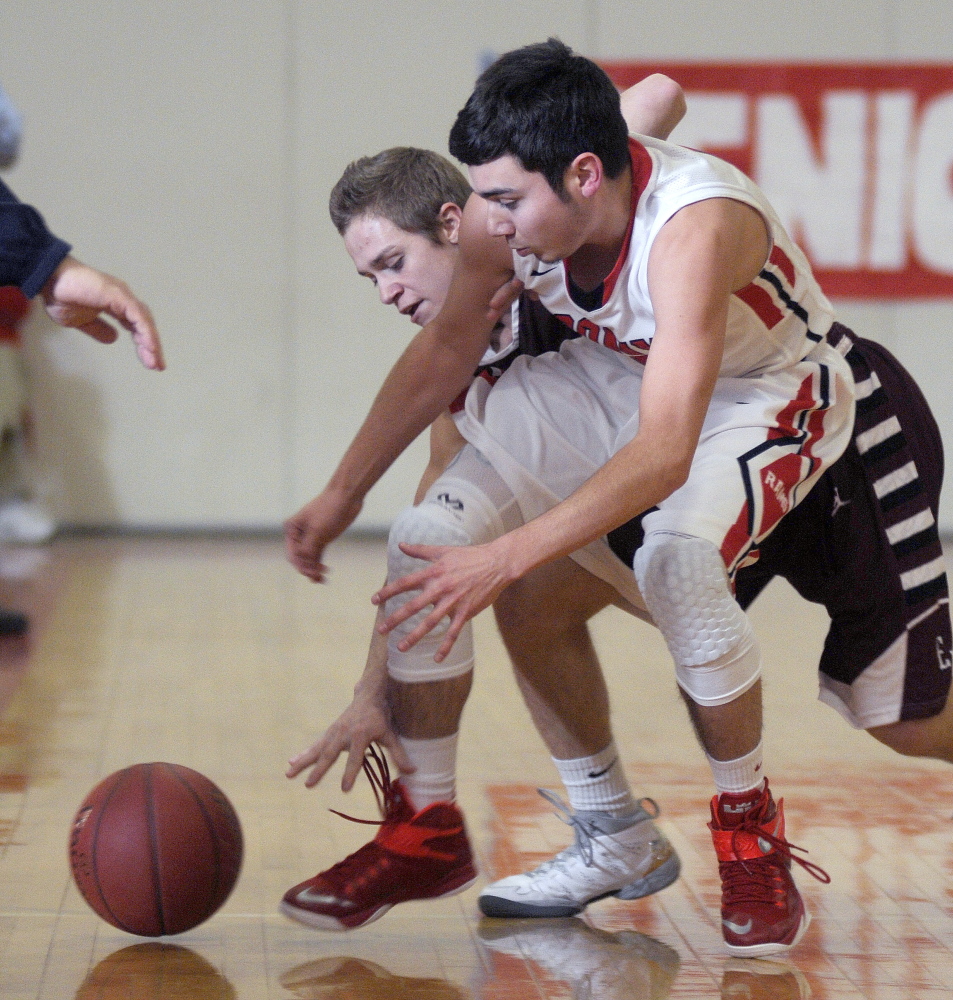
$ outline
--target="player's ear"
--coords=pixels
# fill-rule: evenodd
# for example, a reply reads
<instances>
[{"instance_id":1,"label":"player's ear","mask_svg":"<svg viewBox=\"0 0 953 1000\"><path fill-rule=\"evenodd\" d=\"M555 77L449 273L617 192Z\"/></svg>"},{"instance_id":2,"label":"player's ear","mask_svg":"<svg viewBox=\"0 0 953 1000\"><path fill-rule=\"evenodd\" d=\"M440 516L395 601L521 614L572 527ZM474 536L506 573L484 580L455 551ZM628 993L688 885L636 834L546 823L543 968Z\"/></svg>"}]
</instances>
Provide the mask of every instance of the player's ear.
<instances>
[{"instance_id":1,"label":"player's ear","mask_svg":"<svg viewBox=\"0 0 953 1000\"><path fill-rule=\"evenodd\" d=\"M460 206L453 202L449 202L442 205L438 215L441 236L449 243L454 245L458 244L460 227L463 211Z\"/></svg>"},{"instance_id":2,"label":"player's ear","mask_svg":"<svg viewBox=\"0 0 953 1000\"><path fill-rule=\"evenodd\" d=\"M604 170L601 160L595 153L585 152L578 155L569 166L564 177L564 189L569 193L578 192L582 197L589 198L593 196L602 184L604 179Z\"/></svg>"}]
</instances>

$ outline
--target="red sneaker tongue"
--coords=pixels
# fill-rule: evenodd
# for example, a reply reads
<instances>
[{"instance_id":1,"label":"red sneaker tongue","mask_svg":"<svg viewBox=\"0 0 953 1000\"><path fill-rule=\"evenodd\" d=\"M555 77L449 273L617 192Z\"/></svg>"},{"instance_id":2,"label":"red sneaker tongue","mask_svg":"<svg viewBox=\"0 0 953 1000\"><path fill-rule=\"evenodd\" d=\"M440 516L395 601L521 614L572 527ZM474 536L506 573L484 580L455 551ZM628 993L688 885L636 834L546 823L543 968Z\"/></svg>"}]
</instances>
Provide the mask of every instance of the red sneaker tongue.
<instances>
[{"instance_id":1,"label":"red sneaker tongue","mask_svg":"<svg viewBox=\"0 0 953 1000\"><path fill-rule=\"evenodd\" d=\"M719 796L717 805L718 821L722 828L732 828L739 825L748 811L758 804L761 798L761 790L755 790L750 792L740 793L723 793Z\"/></svg>"}]
</instances>

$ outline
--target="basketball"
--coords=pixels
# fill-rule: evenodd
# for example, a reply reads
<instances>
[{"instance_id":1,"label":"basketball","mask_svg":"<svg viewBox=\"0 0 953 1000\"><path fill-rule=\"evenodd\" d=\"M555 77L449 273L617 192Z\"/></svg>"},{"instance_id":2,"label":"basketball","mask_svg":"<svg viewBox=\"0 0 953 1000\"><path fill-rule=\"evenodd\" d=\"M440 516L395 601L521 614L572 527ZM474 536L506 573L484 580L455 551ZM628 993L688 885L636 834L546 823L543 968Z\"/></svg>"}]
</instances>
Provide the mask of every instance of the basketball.
<instances>
[{"instance_id":1,"label":"basketball","mask_svg":"<svg viewBox=\"0 0 953 1000\"><path fill-rule=\"evenodd\" d=\"M134 765L111 774L91 791L77 811L70 834L69 855L73 878L84 899L99 916L117 928L136 935L154 937L183 933L206 920L222 906L237 881L243 856L243 840L238 815L222 791L205 776L183 765L157 762Z\"/></svg>"}]
</instances>

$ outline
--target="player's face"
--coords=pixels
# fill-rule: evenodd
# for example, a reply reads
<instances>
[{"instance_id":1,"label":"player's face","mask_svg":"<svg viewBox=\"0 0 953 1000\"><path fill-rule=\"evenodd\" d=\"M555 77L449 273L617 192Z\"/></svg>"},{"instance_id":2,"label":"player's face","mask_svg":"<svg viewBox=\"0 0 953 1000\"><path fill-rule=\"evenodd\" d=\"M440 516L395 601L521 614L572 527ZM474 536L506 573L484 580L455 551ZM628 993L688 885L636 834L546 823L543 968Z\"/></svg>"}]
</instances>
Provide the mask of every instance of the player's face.
<instances>
[{"instance_id":1,"label":"player's face","mask_svg":"<svg viewBox=\"0 0 953 1000\"><path fill-rule=\"evenodd\" d=\"M442 232L440 245L436 244L425 235L402 230L387 218L365 214L354 219L344 233L345 246L359 273L368 278L377 286L382 303L395 306L401 314L409 316L414 323L422 326L435 317L441 309L448 290L456 256L455 237Z\"/></svg>"},{"instance_id":2,"label":"player's face","mask_svg":"<svg viewBox=\"0 0 953 1000\"><path fill-rule=\"evenodd\" d=\"M544 262L554 262L568 257L580 247L584 240L580 207L572 200L564 200L557 196L542 173L526 171L515 157L507 155L483 165L469 167L470 180L475 191L487 201L487 228L490 235L504 237L512 250L521 256L534 255Z\"/></svg>"}]
</instances>

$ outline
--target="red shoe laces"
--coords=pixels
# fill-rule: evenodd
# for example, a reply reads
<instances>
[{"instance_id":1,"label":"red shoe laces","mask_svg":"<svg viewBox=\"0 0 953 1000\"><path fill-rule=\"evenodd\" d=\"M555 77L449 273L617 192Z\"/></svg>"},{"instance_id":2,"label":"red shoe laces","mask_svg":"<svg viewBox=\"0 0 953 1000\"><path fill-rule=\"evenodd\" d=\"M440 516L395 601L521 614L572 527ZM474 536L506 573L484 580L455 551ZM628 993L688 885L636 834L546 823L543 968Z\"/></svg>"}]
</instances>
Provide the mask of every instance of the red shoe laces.
<instances>
[{"instance_id":1,"label":"red shoe laces","mask_svg":"<svg viewBox=\"0 0 953 1000\"><path fill-rule=\"evenodd\" d=\"M328 809L334 814L353 822L370 825L383 825L399 803L399 797L391 780L388 762L382 748L372 743L367 749L362 764L362 768L372 788L382 819L378 820L357 818L334 809Z\"/></svg>"},{"instance_id":2,"label":"red shoe laces","mask_svg":"<svg viewBox=\"0 0 953 1000\"><path fill-rule=\"evenodd\" d=\"M763 825L769 822L765 816L770 799L765 797L764 801L746 813L738 827L732 829L732 849L736 855L740 853L737 838L743 833L755 836L760 840L765 841L773 847L784 863L795 862L816 879L824 884L829 884L831 879L828 873L819 866L792 853L794 851L809 853L806 849L790 843L787 839L774 834ZM749 859L739 861L749 874L755 876L757 871L748 867L750 861L760 859ZM759 864L758 869L763 875L767 866ZM737 862L727 862L732 865Z\"/></svg>"}]
</instances>

